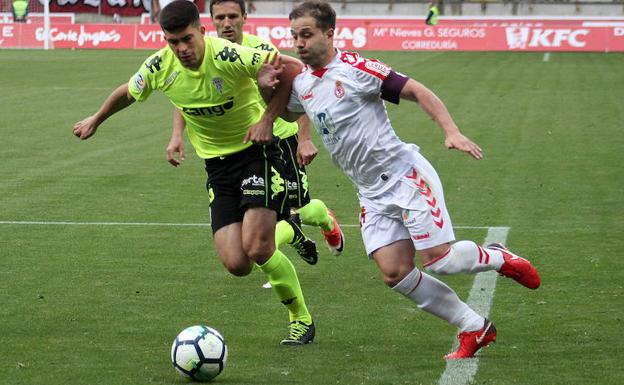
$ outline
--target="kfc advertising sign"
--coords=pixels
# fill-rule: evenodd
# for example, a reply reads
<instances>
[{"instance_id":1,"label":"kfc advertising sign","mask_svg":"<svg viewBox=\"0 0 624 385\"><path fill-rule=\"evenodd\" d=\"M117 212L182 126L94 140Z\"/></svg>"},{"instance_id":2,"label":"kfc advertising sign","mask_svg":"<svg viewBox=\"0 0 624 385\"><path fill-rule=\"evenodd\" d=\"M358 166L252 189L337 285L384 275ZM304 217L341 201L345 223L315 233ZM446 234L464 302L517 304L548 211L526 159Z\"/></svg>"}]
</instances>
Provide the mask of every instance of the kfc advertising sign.
<instances>
[{"instance_id":1,"label":"kfc advertising sign","mask_svg":"<svg viewBox=\"0 0 624 385\"><path fill-rule=\"evenodd\" d=\"M420 20L396 19L344 19L338 23L334 35L335 47L344 50L445 51L563 51L624 52L624 18L598 21L586 20L506 20L495 22L491 20L465 22L453 24L447 22L431 27ZM131 49L145 49L156 50L165 46L164 35L157 24L73 24L52 22L50 36L54 48ZM249 18L245 26L245 31L270 40L282 51L292 51L294 47L288 20L280 18ZM35 22L27 24L0 24L0 47L39 48L43 45L43 25ZM216 35L208 17L203 14L202 21L210 35Z\"/></svg>"}]
</instances>

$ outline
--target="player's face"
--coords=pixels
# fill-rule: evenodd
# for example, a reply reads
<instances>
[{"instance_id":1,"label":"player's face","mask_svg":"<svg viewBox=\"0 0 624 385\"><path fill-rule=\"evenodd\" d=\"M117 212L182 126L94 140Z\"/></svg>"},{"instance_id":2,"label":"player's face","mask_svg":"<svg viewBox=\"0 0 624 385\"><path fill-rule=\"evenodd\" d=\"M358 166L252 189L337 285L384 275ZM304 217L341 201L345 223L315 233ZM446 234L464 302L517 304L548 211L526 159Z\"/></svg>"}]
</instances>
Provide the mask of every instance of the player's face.
<instances>
[{"instance_id":1,"label":"player's face","mask_svg":"<svg viewBox=\"0 0 624 385\"><path fill-rule=\"evenodd\" d=\"M243 14L238 3L234 2L223 2L225 3L214 4L212 10L212 21L219 37L223 38L241 45L243 36L243 26L246 20L247 15Z\"/></svg>"},{"instance_id":2,"label":"player's face","mask_svg":"<svg viewBox=\"0 0 624 385\"><path fill-rule=\"evenodd\" d=\"M324 32L316 25L316 21L313 17L307 16L291 20L291 33L295 43L295 47L298 55L301 60L313 68L321 68L330 62L333 57L334 52L333 45L333 29L329 29Z\"/></svg>"},{"instance_id":3,"label":"player's face","mask_svg":"<svg viewBox=\"0 0 624 385\"><path fill-rule=\"evenodd\" d=\"M184 29L173 33L172 32L164 31L165 38L169 46L173 51L184 67L195 70L199 68L203 60L205 49L204 37L205 29L203 26L197 27L191 24Z\"/></svg>"}]
</instances>

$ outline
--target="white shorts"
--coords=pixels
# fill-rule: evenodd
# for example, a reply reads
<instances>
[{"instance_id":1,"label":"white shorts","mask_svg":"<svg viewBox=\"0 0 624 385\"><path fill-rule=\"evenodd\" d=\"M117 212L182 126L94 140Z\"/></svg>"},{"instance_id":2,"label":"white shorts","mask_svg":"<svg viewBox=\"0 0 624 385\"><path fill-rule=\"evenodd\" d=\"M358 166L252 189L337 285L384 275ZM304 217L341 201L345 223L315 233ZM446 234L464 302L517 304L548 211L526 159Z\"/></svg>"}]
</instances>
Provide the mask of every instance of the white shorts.
<instances>
[{"instance_id":1,"label":"white shorts","mask_svg":"<svg viewBox=\"0 0 624 385\"><path fill-rule=\"evenodd\" d=\"M447 243L455 240L451 220L445 205L444 196L441 182L434 167L418 152L411 170L392 187L381 195L373 198L359 197L361 207L360 222L362 236L366 251L369 256L377 249L403 239L412 239L416 249L421 250Z\"/></svg>"}]
</instances>

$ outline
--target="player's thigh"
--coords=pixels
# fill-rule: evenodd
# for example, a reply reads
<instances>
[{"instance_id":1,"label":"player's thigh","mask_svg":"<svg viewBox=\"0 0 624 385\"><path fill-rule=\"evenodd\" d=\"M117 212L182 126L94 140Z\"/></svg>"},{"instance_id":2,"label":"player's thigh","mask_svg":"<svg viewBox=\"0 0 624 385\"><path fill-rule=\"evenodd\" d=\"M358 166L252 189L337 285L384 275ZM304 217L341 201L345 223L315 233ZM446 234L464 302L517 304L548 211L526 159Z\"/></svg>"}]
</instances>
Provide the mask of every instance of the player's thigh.
<instances>
[{"instance_id":1,"label":"player's thigh","mask_svg":"<svg viewBox=\"0 0 624 385\"><path fill-rule=\"evenodd\" d=\"M392 287L397 285L402 279L414 269L414 256L415 250L412 242L408 239L403 239L382 247L374 251L372 255L379 269L383 275L384 281L387 285Z\"/></svg>"},{"instance_id":2,"label":"player's thigh","mask_svg":"<svg viewBox=\"0 0 624 385\"><path fill-rule=\"evenodd\" d=\"M297 208L307 205L310 201L309 186L305 167L299 166L297 159L298 138L296 134L280 140L279 144L282 151L282 155L284 162L284 174L287 181L288 196L290 207Z\"/></svg>"},{"instance_id":3,"label":"player's thigh","mask_svg":"<svg viewBox=\"0 0 624 385\"><path fill-rule=\"evenodd\" d=\"M230 224L242 222L244 211L241 207L242 196L240 187L244 162L241 156L235 155L222 158L207 159L205 162L207 175L206 189L208 190L212 231L214 235L221 228Z\"/></svg>"},{"instance_id":4,"label":"player's thigh","mask_svg":"<svg viewBox=\"0 0 624 385\"><path fill-rule=\"evenodd\" d=\"M381 198L370 199L365 197L360 197L361 212L360 215L360 229L366 252L369 257L372 257L373 252L383 247L401 240L410 240L410 235L408 230L404 225L401 219L401 212L400 208L393 204L392 197L385 196Z\"/></svg>"},{"instance_id":5,"label":"player's thigh","mask_svg":"<svg viewBox=\"0 0 624 385\"><path fill-rule=\"evenodd\" d=\"M242 222L237 222L219 228L214 234L214 240L217 253L224 267L231 273L237 276L245 276L252 270L252 263L250 259L243 250L242 243Z\"/></svg>"}]
</instances>

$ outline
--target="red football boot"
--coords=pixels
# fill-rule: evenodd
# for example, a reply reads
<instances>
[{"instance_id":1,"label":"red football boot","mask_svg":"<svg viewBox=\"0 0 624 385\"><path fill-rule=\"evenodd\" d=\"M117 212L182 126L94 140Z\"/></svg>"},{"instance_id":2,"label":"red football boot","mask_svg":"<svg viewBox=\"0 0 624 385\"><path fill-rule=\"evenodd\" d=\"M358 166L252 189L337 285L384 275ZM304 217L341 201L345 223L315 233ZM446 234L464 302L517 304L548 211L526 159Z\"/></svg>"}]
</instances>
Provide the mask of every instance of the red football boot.
<instances>
[{"instance_id":1,"label":"red football boot","mask_svg":"<svg viewBox=\"0 0 624 385\"><path fill-rule=\"evenodd\" d=\"M479 330L471 332L463 332L458 334L459 346L458 350L445 356L444 359L450 360L472 358L479 349L488 345L496 340L497 332L493 323L486 319L483 328Z\"/></svg>"},{"instance_id":2,"label":"red football boot","mask_svg":"<svg viewBox=\"0 0 624 385\"><path fill-rule=\"evenodd\" d=\"M331 254L335 256L339 256L343 251L345 239L343 234L333 212L328 208L328 215L332 218L334 226L333 225L333 230L327 232L323 230L322 232L325 238L326 243L329 249Z\"/></svg>"},{"instance_id":3,"label":"red football boot","mask_svg":"<svg viewBox=\"0 0 624 385\"><path fill-rule=\"evenodd\" d=\"M513 279L522 285L530 289L537 289L540 285L540 276L538 272L529 261L510 252L508 250L505 246L499 243L495 243L487 246L487 248L498 250L502 252L504 258L504 262L499 271L500 274L506 277Z\"/></svg>"}]
</instances>

